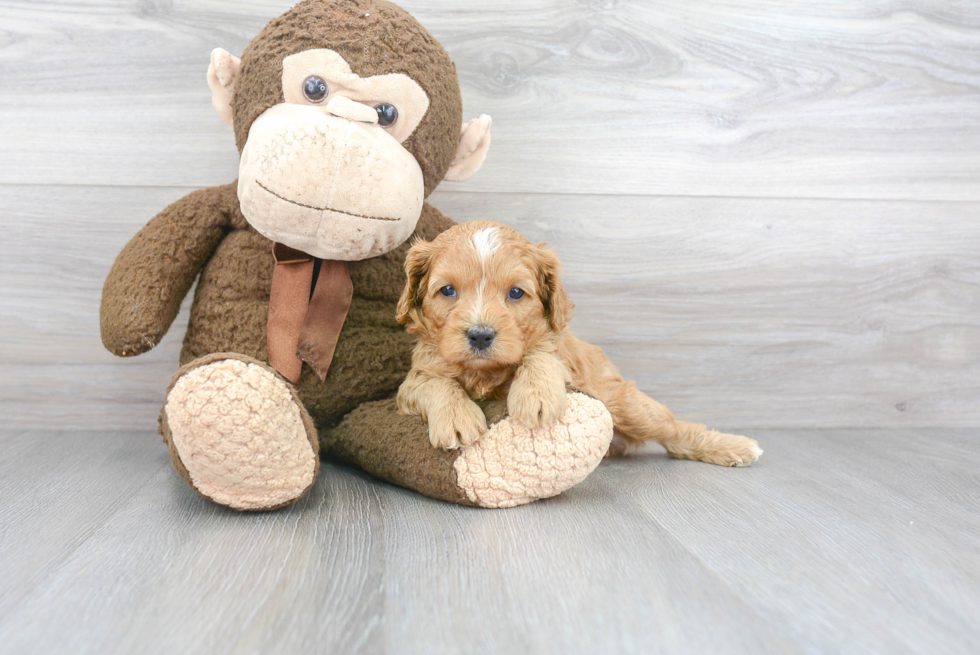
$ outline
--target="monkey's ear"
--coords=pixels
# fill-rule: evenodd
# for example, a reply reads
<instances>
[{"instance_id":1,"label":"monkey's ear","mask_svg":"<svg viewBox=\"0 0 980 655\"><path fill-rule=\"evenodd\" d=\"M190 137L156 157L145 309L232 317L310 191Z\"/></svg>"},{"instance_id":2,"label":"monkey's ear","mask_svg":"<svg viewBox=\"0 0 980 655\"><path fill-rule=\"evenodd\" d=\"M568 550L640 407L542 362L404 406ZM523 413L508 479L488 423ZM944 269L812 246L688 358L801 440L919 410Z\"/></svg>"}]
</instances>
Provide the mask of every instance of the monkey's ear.
<instances>
[{"instance_id":1,"label":"monkey's ear","mask_svg":"<svg viewBox=\"0 0 980 655\"><path fill-rule=\"evenodd\" d=\"M233 119L231 104L234 89L241 67L241 60L221 48L215 48L212 52L207 76L209 86L212 91L212 103L217 113L227 124L232 125Z\"/></svg>"},{"instance_id":2,"label":"monkey's ear","mask_svg":"<svg viewBox=\"0 0 980 655\"><path fill-rule=\"evenodd\" d=\"M484 114L464 124L461 129L460 137L455 156L445 176L446 180L461 182L467 180L479 170L486 158L491 142L490 128L492 121L490 116Z\"/></svg>"},{"instance_id":3,"label":"monkey's ear","mask_svg":"<svg viewBox=\"0 0 980 655\"><path fill-rule=\"evenodd\" d=\"M423 300L426 291L422 284L428 273L431 260L437 248L433 243L419 240L415 243L406 256L405 269L407 279L402 295L397 304L396 311L396 322L407 326L410 332L425 328L422 318L419 313L419 306Z\"/></svg>"}]
</instances>

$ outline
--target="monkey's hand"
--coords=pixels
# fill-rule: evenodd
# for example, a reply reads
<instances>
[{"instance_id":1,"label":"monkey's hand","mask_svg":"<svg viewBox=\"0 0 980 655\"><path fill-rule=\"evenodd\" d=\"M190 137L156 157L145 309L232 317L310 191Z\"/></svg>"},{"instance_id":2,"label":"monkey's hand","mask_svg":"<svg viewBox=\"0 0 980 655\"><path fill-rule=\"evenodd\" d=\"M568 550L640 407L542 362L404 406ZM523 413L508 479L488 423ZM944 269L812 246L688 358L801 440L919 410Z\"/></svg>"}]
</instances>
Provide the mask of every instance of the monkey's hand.
<instances>
[{"instance_id":1,"label":"monkey's hand","mask_svg":"<svg viewBox=\"0 0 980 655\"><path fill-rule=\"evenodd\" d=\"M104 285L100 310L100 326L103 343L108 350L119 356L132 356L146 352L158 344L178 313L182 301L199 272L217 247L229 223L229 215L237 205L236 184L196 191L175 202L151 220L130 240L117 257Z\"/></svg>"}]
</instances>

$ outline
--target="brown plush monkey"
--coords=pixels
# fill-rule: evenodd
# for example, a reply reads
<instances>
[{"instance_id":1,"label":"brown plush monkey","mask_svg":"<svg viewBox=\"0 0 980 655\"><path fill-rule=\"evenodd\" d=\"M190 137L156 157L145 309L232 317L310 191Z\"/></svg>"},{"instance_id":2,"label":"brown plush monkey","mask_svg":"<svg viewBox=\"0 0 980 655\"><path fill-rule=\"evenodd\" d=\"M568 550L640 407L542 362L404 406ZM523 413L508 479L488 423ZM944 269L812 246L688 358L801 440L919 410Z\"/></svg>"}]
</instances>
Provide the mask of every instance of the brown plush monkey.
<instances>
[{"instance_id":1,"label":"brown plush monkey","mask_svg":"<svg viewBox=\"0 0 980 655\"><path fill-rule=\"evenodd\" d=\"M208 74L216 112L233 126L241 158L238 183L193 192L154 217L121 251L104 285L100 327L105 347L119 356L135 356L155 346L169 327L195 278L199 278L178 371L169 386L159 425L176 469L200 494L235 509L268 510L294 502L314 484L320 452L357 465L382 478L446 501L494 507L510 506L557 494L580 481L598 464L612 437L611 421L602 403L573 392L565 416L552 428L533 432L503 417L499 406L486 406L491 432L473 447L451 451L432 448L421 420L397 413L392 397L409 368L412 340L395 321L395 306L404 282L403 262L412 237L431 239L453 223L423 201L442 179L464 180L480 167L490 144L490 117L482 116L463 125L456 69L441 45L405 11L383 0L306 0L268 24L239 58L215 49Z\"/></svg>"}]
</instances>

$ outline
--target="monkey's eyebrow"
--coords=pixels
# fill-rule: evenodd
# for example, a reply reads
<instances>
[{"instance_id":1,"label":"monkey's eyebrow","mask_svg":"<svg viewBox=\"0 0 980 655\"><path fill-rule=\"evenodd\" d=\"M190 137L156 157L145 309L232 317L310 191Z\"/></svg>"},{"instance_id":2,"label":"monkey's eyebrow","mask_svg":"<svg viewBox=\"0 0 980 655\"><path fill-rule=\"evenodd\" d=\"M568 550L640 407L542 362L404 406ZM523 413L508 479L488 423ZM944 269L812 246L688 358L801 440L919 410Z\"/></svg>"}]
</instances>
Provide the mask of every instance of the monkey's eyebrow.
<instances>
[{"instance_id":1,"label":"monkey's eyebrow","mask_svg":"<svg viewBox=\"0 0 980 655\"><path fill-rule=\"evenodd\" d=\"M400 221L401 219L395 218L368 216L328 207L318 207L291 200L282 196L266 187L260 182L256 180L256 184L268 193L286 202L299 206L319 211L330 211L354 217L373 220L390 221Z\"/></svg>"}]
</instances>

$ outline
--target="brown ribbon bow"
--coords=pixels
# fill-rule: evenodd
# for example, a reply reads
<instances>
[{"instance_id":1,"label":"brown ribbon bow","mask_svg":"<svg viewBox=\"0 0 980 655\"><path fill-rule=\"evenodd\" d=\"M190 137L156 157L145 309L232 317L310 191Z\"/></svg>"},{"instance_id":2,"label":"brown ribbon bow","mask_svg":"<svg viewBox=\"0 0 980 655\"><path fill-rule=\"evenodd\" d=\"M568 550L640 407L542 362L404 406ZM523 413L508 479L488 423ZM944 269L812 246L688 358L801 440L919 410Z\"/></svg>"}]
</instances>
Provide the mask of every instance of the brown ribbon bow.
<instances>
[{"instance_id":1,"label":"brown ribbon bow","mask_svg":"<svg viewBox=\"0 0 980 655\"><path fill-rule=\"evenodd\" d=\"M270 364L291 382L298 383L304 361L308 363L322 381L326 379L341 331L351 304L353 289L346 262L334 260L317 260L307 254L276 242L272 251L276 262L273 274L267 329L267 341Z\"/></svg>"}]
</instances>

